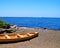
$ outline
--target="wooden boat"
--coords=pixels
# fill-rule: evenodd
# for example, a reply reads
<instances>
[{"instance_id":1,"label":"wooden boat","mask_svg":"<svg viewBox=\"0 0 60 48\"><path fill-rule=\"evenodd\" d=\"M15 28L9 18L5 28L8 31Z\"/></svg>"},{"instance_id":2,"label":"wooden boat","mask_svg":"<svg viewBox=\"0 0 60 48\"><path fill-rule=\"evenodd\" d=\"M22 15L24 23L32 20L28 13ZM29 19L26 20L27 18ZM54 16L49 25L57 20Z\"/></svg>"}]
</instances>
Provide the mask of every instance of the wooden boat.
<instances>
[{"instance_id":1,"label":"wooden boat","mask_svg":"<svg viewBox=\"0 0 60 48\"><path fill-rule=\"evenodd\" d=\"M29 40L30 39L38 36L38 32L34 32L30 33L20 34L8 34L10 35L4 34L0 34L0 43L3 42L11 42L20 41Z\"/></svg>"}]
</instances>

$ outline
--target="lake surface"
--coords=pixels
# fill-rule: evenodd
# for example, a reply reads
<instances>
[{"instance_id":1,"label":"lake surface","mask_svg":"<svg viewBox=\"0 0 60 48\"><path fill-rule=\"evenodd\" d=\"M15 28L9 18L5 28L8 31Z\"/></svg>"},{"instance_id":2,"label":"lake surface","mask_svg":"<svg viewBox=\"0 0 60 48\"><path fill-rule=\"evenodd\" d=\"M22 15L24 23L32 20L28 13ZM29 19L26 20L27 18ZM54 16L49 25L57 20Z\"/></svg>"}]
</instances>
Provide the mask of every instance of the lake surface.
<instances>
[{"instance_id":1,"label":"lake surface","mask_svg":"<svg viewBox=\"0 0 60 48\"><path fill-rule=\"evenodd\" d=\"M15 25L23 27L36 28L46 28L56 30L60 30L60 18L44 18L40 17L42 18L38 17L0 17L0 19L4 20L6 22L10 23L11 25Z\"/></svg>"}]
</instances>

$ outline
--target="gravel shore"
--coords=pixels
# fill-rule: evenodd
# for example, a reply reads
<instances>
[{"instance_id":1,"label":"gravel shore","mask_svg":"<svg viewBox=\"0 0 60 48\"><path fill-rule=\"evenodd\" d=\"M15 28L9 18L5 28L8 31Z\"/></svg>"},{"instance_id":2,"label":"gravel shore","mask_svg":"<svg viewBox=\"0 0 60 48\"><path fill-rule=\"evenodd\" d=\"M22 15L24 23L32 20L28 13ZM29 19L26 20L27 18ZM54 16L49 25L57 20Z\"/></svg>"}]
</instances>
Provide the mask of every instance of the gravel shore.
<instances>
[{"instance_id":1,"label":"gravel shore","mask_svg":"<svg viewBox=\"0 0 60 48\"><path fill-rule=\"evenodd\" d=\"M21 33L34 32L39 32L39 36L30 40L22 42L10 43L4 43L0 44L0 48L60 48L60 31L51 30L45 29L33 28L20 27L16 32L13 32L16 33ZM11 33L10 32L10 34L11 34ZM12 33L12 34L13 34L13 33Z\"/></svg>"}]
</instances>

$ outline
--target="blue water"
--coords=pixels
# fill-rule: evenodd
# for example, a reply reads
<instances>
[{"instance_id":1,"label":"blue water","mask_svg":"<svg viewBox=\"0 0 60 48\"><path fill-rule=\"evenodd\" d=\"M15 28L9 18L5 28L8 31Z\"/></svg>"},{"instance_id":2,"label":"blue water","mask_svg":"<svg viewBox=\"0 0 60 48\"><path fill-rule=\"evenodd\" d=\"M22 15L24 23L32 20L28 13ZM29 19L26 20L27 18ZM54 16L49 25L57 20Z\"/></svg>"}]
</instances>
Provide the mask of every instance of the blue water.
<instances>
[{"instance_id":1,"label":"blue water","mask_svg":"<svg viewBox=\"0 0 60 48\"><path fill-rule=\"evenodd\" d=\"M34 17L36 18L32 17L0 17L0 19L4 20L6 22L10 23L11 25L15 25L24 27L35 28L46 28L56 30L60 30L60 18L42 18Z\"/></svg>"}]
</instances>

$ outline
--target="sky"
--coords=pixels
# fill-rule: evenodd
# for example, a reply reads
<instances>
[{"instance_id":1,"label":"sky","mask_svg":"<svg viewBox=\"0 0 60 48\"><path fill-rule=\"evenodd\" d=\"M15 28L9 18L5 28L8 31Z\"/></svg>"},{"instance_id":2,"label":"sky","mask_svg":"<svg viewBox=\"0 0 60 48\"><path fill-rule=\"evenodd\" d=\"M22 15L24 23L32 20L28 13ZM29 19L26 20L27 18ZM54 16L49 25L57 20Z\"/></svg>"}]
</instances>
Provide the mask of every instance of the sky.
<instances>
[{"instance_id":1,"label":"sky","mask_svg":"<svg viewBox=\"0 0 60 48\"><path fill-rule=\"evenodd\" d=\"M60 17L60 0L0 0L0 17Z\"/></svg>"}]
</instances>

